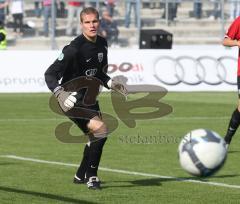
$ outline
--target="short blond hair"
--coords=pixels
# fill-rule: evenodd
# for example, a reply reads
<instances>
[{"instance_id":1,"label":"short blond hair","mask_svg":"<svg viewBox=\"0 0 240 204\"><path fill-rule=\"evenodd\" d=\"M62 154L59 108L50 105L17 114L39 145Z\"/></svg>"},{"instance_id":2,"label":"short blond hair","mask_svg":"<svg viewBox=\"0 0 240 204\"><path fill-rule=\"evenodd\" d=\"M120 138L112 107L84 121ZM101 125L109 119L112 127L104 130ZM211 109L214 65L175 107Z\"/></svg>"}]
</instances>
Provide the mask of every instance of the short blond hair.
<instances>
[{"instance_id":1,"label":"short blond hair","mask_svg":"<svg viewBox=\"0 0 240 204\"><path fill-rule=\"evenodd\" d=\"M97 11L98 10L93 7L87 7L83 9L80 14L80 20L82 23L83 19L83 15L90 14L95 14L98 20L99 20L99 12Z\"/></svg>"}]
</instances>

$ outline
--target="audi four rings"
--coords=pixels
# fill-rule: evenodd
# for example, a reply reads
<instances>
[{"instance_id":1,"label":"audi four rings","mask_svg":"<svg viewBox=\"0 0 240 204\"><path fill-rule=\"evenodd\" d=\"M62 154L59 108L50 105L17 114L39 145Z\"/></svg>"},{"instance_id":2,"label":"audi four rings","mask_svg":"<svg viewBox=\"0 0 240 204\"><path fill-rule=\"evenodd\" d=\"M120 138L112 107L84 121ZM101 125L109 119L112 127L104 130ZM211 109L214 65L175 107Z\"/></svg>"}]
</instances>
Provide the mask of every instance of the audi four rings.
<instances>
[{"instance_id":1,"label":"audi four rings","mask_svg":"<svg viewBox=\"0 0 240 204\"><path fill-rule=\"evenodd\" d=\"M217 85L223 83L232 85L236 85L236 73L233 78L230 74L230 69L232 68L237 69L237 59L233 57L229 56L224 56L216 58L209 56L203 56L196 58L188 56L182 56L175 58L167 56L161 56L156 59L154 66L154 75L156 79L163 83L167 85L176 85L180 83L191 85L197 85L203 83L210 85ZM223 61L230 60L234 62L235 66L231 67L227 66ZM160 72L167 67L168 68L167 72L171 75L164 74ZM187 68L189 63L191 63L191 71ZM209 69L215 69L210 74ZM168 63L166 67L166 62ZM211 67L209 64L211 62ZM206 62L208 62L207 66Z\"/></svg>"}]
</instances>

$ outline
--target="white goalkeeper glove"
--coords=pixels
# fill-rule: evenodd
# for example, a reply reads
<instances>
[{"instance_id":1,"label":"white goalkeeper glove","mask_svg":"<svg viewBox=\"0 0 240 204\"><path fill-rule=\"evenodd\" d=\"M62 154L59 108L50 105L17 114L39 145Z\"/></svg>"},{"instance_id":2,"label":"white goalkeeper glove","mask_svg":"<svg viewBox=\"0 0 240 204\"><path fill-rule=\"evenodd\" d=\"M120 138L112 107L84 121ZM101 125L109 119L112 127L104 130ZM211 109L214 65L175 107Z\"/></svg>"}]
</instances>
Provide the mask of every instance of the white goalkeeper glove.
<instances>
[{"instance_id":1,"label":"white goalkeeper glove","mask_svg":"<svg viewBox=\"0 0 240 204\"><path fill-rule=\"evenodd\" d=\"M54 94L57 99L60 106L64 112L66 112L73 108L75 104L77 101L77 100L75 96L77 95L77 92L70 92L64 91L64 88L62 87L59 87L55 88Z\"/></svg>"},{"instance_id":2,"label":"white goalkeeper glove","mask_svg":"<svg viewBox=\"0 0 240 204\"><path fill-rule=\"evenodd\" d=\"M121 94L127 98L128 92L125 86L122 84L111 79L110 79L107 84L108 86L109 87L115 91Z\"/></svg>"}]
</instances>

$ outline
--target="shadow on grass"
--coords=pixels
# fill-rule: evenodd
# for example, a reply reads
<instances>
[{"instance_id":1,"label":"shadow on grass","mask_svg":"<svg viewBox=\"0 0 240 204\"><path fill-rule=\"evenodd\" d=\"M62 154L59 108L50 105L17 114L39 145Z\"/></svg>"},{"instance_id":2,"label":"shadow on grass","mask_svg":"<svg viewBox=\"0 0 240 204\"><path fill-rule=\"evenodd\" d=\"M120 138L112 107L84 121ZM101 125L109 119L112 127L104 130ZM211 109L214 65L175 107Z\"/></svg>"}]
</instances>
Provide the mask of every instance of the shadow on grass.
<instances>
[{"instance_id":1,"label":"shadow on grass","mask_svg":"<svg viewBox=\"0 0 240 204\"><path fill-rule=\"evenodd\" d=\"M27 195L39 197L45 198L57 201L62 201L68 203L74 203L81 204L79 203L90 204L98 204L95 202L91 202L83 200L80 200L72 198L67 198L69 197L62 196L51 194L44 193L31 191L24 190L13 188L0 186L0 191L3 191L13 193L17 193Z\"/></svg>"},{"instance_id":2,"label":"shadow on grass","mask_svg":"<svg viewBox=\"0 0 240 204\"><path fill-rule=\"evenodd\" d=\"M172 180L176 181L176 179L172 178L174 179L168 178L170 179L160 178L150 178L148 179L143 179L131 181L114 181L106 182L106 184L101 188L105 188L120 187L131 187L148 186L161 186L162 184L162 182L170 181ZM119 183L121 184L116 184ZM112 182L112 186L111 184Z\"/></svg>"},{"instance_id":3,"label":"shadow on grass","mask_svg":"<svg viewBox=\"0 0 240 204\"><path fill-rule=\"evenodd\" d=\"M240 151L235 150L231 150L227 152L229 153L227 154L230 154L239 153Z\"/></svg>"},{"instance_id":4,"label":"shadow on grass","mask_svg":"<svg viewBox=\"0 0 240 204\"><path fill-rule=\"evenodd\" d=\"M227 178L236 177L240 176L239 174L232 174L228 175L221 175L211 176L211 178Z\"/></svg>"},{"instance_id":5,"label":"shadow on grass","mask_svg":"<svg viewBox=\"0 0 240 204\"><path fill-rule=\"evenodd\" d=\"M105 186L102 186L102 188L123 187L130 187L149 186L162 186L162 183L167 182L173 182L186 181L206 182L210 182L209 179L210 178L227 178L236 177L240 175L234 174L232 175L223 175L207 177L206 178L202 177L187 177L169 178L155 178L143 179L131 181L115 181L107 182ZM114 185L116 184L111 185L110 183L121 183L118 185L119 184Z\"/></svg>"}]
</instances>

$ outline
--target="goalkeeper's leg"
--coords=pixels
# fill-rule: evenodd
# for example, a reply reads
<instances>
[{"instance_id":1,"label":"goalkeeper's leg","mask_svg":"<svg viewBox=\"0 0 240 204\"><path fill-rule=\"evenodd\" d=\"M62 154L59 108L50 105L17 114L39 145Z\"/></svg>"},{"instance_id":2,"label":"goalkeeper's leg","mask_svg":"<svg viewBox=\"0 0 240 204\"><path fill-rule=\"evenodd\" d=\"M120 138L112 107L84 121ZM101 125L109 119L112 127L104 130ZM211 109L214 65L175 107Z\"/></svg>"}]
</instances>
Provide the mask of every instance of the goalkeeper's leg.
<instances>
[{"instance_id":1,"label":"goalkeeper's leg","mask_svg":"<svg viewBox=\"0 0 240 204\"><path fill-rule=\"evenodd\" d=\"M97 116L95 117L89 121L88 127L92 134L89 135L90 140L90 144L88 162L86 171L86 175L87 181L88 179L87 185L89 189L100 189L100 181L98 177L97 178L97 173L102 153L103 147L107 139L107 128L104 122Z\"/></svg>"},{"instance_id":2,"label":"goalkeeper's leg","mask_svg":"<svg viewBox=\"0 0 240 204\"><path fill-rule=\"evenodd\" d=\"M79 183L77 184L84 183L84 181L87 181L88 188L95 189L99 189L100 187L100 181L97 176L98 167L99 165L102 153L103 147L106 141L107 133L107 128L103 121L98 117L100 116L95 116L88 122L87 126L89 133L87 134L89 137L89 142L85 147L82 160L74 178L74 183ZM82 131L85 128L81 127Z\"/></svg>"},{"instance_id":3,"label":"goalkeeper's leg","mask_svg":"<svg viewBox=\"0 0 240 204\"><path fill-rule=\"evenodd\" d=\"M77 184L80 184L85 182L86 173L87 167L89 156L90 143L87 143L85 146L83 154L82 160L74 178L73 182Z\"/></svg>"}]
</instances>

